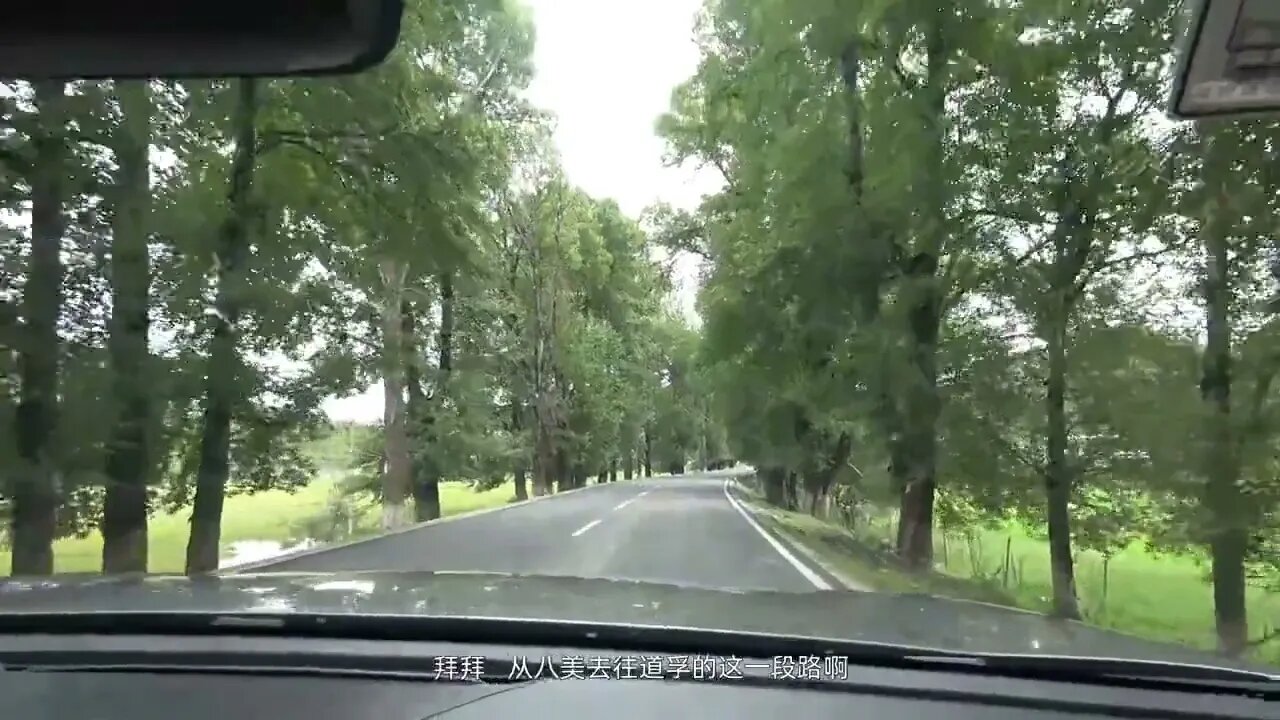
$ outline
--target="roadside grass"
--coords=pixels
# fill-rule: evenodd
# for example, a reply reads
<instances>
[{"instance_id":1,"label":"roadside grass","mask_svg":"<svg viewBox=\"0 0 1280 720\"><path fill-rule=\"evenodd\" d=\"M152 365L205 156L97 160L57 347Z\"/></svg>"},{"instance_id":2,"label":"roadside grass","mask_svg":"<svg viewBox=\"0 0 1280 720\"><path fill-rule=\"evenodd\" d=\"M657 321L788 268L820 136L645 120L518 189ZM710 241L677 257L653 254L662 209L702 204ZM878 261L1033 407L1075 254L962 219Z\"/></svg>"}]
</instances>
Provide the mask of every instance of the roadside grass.
<instances>
[{"instance_id":1,"label":"roadside grass","mask_svg":"<svg viewBox=\"0 0 1280 720\"><path fill-rule=\"evenodd\" d=\"M1133 543L1108 559L1094 551L1078 552L1075 563L1076 582L1082 612L1090 623L1156 639L1172 641L1207 648L1215 647L1213 602L1208 563L1195 555L1153 554L1141 543ZM976 530L971 541L950 539L947 557L943 555L941 537L935 544L935 552L942 570L949 575L1005 585L1022 608L1049 609L1052 588L1047 543L1029 533L1025 527L1011 525L1001 528ZM1280 626L1280 595L1251 585L1246 592L1247 610L1254 638ZM1280 663L1280 642L1261 649L1272 662ZM1012 577L1009 581L1002 580L1007 548Z\"/></svg>"},{"instance_id":2,"label":"roadside grass","mask_svg":"<svg viewBox=\"0 0 1280 720\"><path fill-rule=\"evenodd\" d=\"M852 580L873 589L894 592L919 592L981 601L1043 612L1049 609L1051 587L1047 543L1019 527L974 530L967 538L955 534L935 539L936 571L923 574L906 573L886 551L891 524L875 521L856 534L835 523L825 522L805 513L785 511L766 504L757 494L748 490L751 508L769 528L805 545ZM1135 544L1114 555L1109 562L1104 596L1103 558L1094 552L1079 553L1076 566L1078 590L1086 622L1140 637L1210 649L1215 646L1211 587L1206 580L1206 566L1193 556L1152 555L1140 544ZM1280 595L1250 586L1247 597L1252 636L1258 637L1280 626ZM1255 648L1254 658L1280 666L1280 640Z\"/></svg>"},{"instance_id":3,"label":"roadside grass","mask_svg":"<svg viewBox=\"0 0 1280 720\"><path fill-rule=\"evenodd\" d=\"M339 482L351 471L347 469L360 446L376 430L361 426L340 426L308 443L305 451L320 468L312 482L292 492L274 490L226 498L221 523L220 556L227 558L234 543L245 541L275 542L287 547L310 538L324 543L336 539L347 540L371 536L380 533L381 508L370 500L349 503L349 517L342 518L345 527L333 538ZM189 533L190 507L172 513L154 512L148 522L148 571L154 573L182 573ZM466 482L444 482L440 487L442 514L446 516L503 505L514 501L514 483L511 479L488 491L477 492ZM54 564L56 573L100 573L102 538L96 530L83 537L65 537L54 542ZM7 548L0 550L0 577L9 574L11 554Z\"/></svg>"},{"instance_id":4,"label":"roadside grass","mask_svg":"<svg viewBox=\"0 0 1280 720\"><path fill-rule=\"evenodd\" d=\"M225 558L232 543L249 540L278 542L287 545L304 539L307 525L326 515L340 475L333 471L322 471L314 481L292 493L276 490L227 498L224 508L221 533L221 554ZM148 529L149 571L153 573L180 573L184 570L190 508L173 513L157 513L150 518ZM510 481L489 491L475 492L468 483L449 482L441 484L442 514L446 516L506 504L514 500L514 486ZM54 543L55 573L100 572L102 542L100 534L95 531L83 538L62 538ZM349 539L374 535L379 532L380 516L378 507L371 502L359 506ZM11 564L9 550L0 551L0 575L7 575Z\"/></svg>"},{"instance_id":5,"label":"roadside grass","mask_svg":"<svg viewBox=\"0 0 1280 720\"><path fill-rule=\"evenodd\" d=\"M783 510L766 504L758 498L751 498L749 505L754 514L763 521L767 528L807 547L849 579L871 589L899 593L925 593L977 600L1016 607L1015 598L981 583L967 582L942 574L913 575L900 570L888 556L857 538L847 530L804 513Z\"/></svg>"}]
</instances>

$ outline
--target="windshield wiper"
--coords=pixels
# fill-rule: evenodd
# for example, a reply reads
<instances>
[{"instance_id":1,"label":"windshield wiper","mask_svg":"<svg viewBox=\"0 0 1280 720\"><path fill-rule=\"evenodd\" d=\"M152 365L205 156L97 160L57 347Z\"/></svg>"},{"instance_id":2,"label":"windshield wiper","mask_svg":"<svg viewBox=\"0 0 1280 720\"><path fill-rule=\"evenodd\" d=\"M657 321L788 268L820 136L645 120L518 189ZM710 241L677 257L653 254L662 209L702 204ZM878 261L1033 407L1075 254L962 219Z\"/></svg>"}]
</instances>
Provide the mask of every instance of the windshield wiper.
<instances>
[{"instance_id":1,"label":"windshield wiper","mask_svg":"<svg viewBox=\"0 0 1280 720\"><path fill-rule=\"evenodd\" d=\"M1264 673L1221 666L1137 659L1078 656L984 653L951 653L941 654L926 649L926 655L916 658L923 661L959 669L969 667L992 673L1068 681L1075 680L1096 682L1100 678L1143 680L1184 681L1198 685L1208 682L1218 685L1225 683L1244 688L1254 688L1280 693L1280 677Z\"/></svg>"},{"instance_id":2,"label":"windshield wiper","mask_svg":"<svg viewBox=\"0 0 1280 720\"><path fill-rule=\"evenodd\" d=\"M238 613L176 612L0 613L0 632L59 634L108 634L255 635L370 640L421 641L548 648L606 649L617 652L656 653L751 658L832 656L846 658L849 665L985 674L1069 682L1154 686L1162 689L1211 690L1280 699L1280 675L1222 666L1134 659L970 652L868 641L685 627L618 624L575 621L449 616L280 613L258 611ZM769 672L755 673L768 679Z\"/></svg>"}]
</instances>

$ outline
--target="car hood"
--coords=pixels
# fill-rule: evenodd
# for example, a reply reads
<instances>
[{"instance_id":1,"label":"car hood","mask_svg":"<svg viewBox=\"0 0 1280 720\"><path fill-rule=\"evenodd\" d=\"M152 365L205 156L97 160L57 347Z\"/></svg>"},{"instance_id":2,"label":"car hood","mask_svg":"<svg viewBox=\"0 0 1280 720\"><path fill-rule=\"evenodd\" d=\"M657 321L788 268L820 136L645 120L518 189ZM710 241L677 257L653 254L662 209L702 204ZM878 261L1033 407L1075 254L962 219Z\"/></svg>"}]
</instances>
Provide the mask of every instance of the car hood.
<instances>
[{"instance_id":1,"label":"car hood","mask_svg":"<svg viewBox=\"0 0 1280 720\"><path fill-rule=\"evenodd\" d=\"M95 612L244 612L404 614L558 620L758 632L890 643L970 652L1015 653L1124 658L1215 665L1274 672L1274 668L1224 658L1185 647L1152 642L1079 623L1052 619L1040 614L975 602L918 594L840 591L802 593L726 590L621 580L451 572L357 572L353 573L265 573L194 577L158 575L136 576L68 576L0 581L0 613Z\"/></svg>"}]
</instances>

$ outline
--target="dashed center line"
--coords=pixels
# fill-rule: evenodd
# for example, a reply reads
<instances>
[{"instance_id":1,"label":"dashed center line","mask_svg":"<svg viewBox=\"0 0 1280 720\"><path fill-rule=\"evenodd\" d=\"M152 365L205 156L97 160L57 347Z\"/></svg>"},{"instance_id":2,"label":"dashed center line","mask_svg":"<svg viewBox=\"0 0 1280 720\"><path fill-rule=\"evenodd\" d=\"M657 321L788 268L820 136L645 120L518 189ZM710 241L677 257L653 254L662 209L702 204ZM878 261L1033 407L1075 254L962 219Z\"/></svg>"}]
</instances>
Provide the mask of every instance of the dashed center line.
<instances>
[{"instance_id":1,"label":"dashed center line","mask_svg":"<svg viewBox=\"0 0 1280 720\"><path fill-rule=\"evenodd\" d=\"M649 492L650 491L646 490L641 492L635 497L642 497L648 494Z\"/></svg>"},{"instance_id":2,"label":"dashed center line","mask_svg":"<svg viewBox=\"0 0 1280 720\"><path fill-rule=\"evenodd\" d=\"M597 519L592 521L576 531L572 535L573 537L577 537L585 533L594 527L600 524L601 520Z\"/></svg>"},{"instance_id":3,"label":"dashed center line","mask_svg":"<svg viewBox=\"0 0 1280 720\"><path fill-rule=\"evenodd\" d=\"M612 509L616 511L624 508L638 498L631 498L620 503Z\"/></svg>"}]
</instances>

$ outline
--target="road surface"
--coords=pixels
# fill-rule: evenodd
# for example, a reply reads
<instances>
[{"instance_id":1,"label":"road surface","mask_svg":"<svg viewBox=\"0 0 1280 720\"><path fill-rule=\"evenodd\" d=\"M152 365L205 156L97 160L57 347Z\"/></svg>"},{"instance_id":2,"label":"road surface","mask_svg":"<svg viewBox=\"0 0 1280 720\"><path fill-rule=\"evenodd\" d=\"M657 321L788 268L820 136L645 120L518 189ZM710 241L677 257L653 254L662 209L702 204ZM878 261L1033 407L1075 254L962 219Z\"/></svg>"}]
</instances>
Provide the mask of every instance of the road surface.
<instances>
[{"instance_id":1,"label":"road surface","mask_svg":"<svg viewBox=\"0 0 1280 720\"><path fill-rule=\"evenodd\" d=\"M475 571L637 580L721 588L806 592L838 586L833 579L802 556L766 532L732 496L724 473L710 473L618 482L594 486L517 505L436 522L407 531L329 549L243 566L241 572L386 570Z\"/></svg>"}]
</instances>

